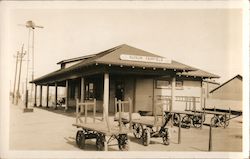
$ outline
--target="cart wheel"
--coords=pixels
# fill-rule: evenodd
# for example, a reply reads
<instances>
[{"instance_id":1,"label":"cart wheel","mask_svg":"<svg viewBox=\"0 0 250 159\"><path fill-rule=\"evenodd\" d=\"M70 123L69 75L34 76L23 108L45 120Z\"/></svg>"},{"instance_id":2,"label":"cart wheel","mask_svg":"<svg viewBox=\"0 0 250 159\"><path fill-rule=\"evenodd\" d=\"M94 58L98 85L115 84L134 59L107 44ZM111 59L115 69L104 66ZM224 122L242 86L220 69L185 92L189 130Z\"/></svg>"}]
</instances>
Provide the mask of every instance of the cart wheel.
<instances>
[{"instance_id":1,"label":"cart wheel","mask_svg":"<svg viewBox=\"0 0 250 159\"><path fill-rule=\"evenodd\" d=\"M178 114L174 113L173 118L173 125L175 126L179 126L179 122L181 119L180 118L180 114Z\"/></svg>"},{"instance_id":2,"label":"cart wheel","mask_svg":"<svg viewBox=\"0 0 250 159\"><path fill-rule=\"evenodd\" d=\"M133 133L135 137L135 138L140 139L142 136L143 132L143 128L141 124L136 123L134 124L133 124L132 128L133 126Z\"/></svg>"},{"instance_id":3,"label":"cart wheel","mask_svg":"<svg viewBox=\"0 0 250 159\"><path fill-rule=\"evenodd\" d=\"M99 151L103 151L104 150L104 146L105 136L102 134L98 133L96 139L96 149Z\"/></svg>"},{"instance_id":4,"label":"cart wheel","mask_svg":"<svg viewBox=\"0 0 250 159\"><path fill-rule=\"evenodd\" d=\"M200 128L201 126L202 120L202 116L194 116L192 120L193 120L193 126L196 128Z\"/></svg>"},{"instance_id":5,"label":"cart wheel","mask_svg":"<svg viewBox=\"0 0 250 159\"><path fill-rule=\"evenodd\" d=\"M168 128L165 128L163 132L163 136L162 137L164 146L165 145L169 145L170 144L169 141L169 135Z\"/></svg>"},{"instance_id":6,"label":"cart wheel","mask_svg":"<svg viewBox=\"0 0 250 159\"><path fill-rule=\"evenodd\" d=\"M143 134L142 138L143 144L144 146L148 146L150 142L150 132L149 128L147 128L143 130Z\"/></svg>"},{"instance_id":7,"label":"cart wheel","mask_svg":"<svg viewBox=\"0 0 250 159\"><path fill-rule=\"evenodd\" d=\"M79 148L84 149L85 145L85 135L83 131L82 130L78 130L76 136L76 143Z\"/></svg>"},{"instance_id":8,"label":"cart wheel","mask_svg":"<svg viewBox=\"0 0 250 159\"><path fill-rule=\"evenodd\" d=\"M216 116L215 116L211 118L211 126L214 127L219 127L220 125L220 119Z\"/></svg>"},{"instance_id":9,"label":"cart wheel","mask_svg":"<svg viewBox=\"0 0 250 159\"><path fill-rule=\"evenodd\" d=\"M222 125L225 129L229 124L229 117L225 115L223 115L220 119L221 123L221 127Z\"/></svg>"},{"instance_id":10,"label":"cart wheel","mask_svg":"<svg viewBox=\"0 0 250 159\"><path fill-rule=\"evenodd\" d=\"M187 115L183 117L182 121L182 125L180 125L184 128L190 128L191 124L191 120L190 116Z\"/></svg>"},{"instance_id":11,"label":"cart wheel","mask_svg":"<svg viewBox=\"0 0 250 159\"><path fill-rule=\"evenodd\" d=\"M129 143L127 134L119 134L118 139L118 144L119 150L124 151L128 151L129 149Z\"/></svg>"}]
</instances>

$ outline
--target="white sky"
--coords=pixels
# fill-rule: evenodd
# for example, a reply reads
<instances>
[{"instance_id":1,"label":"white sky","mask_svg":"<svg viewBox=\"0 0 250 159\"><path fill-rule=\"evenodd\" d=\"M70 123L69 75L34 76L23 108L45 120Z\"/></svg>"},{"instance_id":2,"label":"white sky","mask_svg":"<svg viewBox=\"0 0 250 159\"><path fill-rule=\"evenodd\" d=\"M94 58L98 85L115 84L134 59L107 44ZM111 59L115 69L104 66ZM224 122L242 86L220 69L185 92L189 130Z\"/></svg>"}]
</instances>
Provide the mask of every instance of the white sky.
<instances>
[{"instance_id":1,"label":"white sky","mask_svg":"<svg viewBox=\"0 0 250 159\"><path fill-rule=\"evenodd\" d=\"M11 11L9 17L9 32L10 54L15 54L17 50L20 50L23 42L27 48L28 29L17 24L23 24L28 20L32 20L38 25L44 26L44 29L36 29L35 42L35 78L60 68L56 63L64 59L71 58L99 52L124 43L165 57L174 60L196 67L221 76L218 82L223 82L238 74L242 74L242 17L241 10L237 9L20 9ZM14 77L14 73L11 73L11 81ZM12 56L13 65L14 60Z\"/></svg>"}]
</instances>

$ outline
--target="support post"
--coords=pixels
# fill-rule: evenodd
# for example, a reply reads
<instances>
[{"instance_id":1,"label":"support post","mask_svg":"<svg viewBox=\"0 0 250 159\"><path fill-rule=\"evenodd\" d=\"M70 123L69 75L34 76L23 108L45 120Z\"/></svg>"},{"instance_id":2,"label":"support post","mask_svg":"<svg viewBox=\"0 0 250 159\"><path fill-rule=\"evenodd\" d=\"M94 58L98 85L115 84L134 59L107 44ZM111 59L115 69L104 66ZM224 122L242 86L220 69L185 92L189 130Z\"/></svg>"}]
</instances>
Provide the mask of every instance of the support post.
<instances>
[{"instance_id":1,"label":"support post","mask_svg":"<svg viewBox=\"0 0 250 159\"><path fill-rule=\"evenodd\" d=\"M103 116L104 118L105 114L108 116L109 109L108 111L109 105L109 75L110 74L106 73L104 75L104 91L103 100L104 108L103 112Z\"/></svg>"},{"instance_id":2,"label":"support post","mask_svg":"<svg viewBox=\"0 0 250 159\"><path fill-rule=\"evenodd\" d=\"M28 96L29 98L28 94L28 90L24 91L26 92L25 95L25 107L27 110L28 106Z\"/></svg>"},{"instance_id":3,"label":"support post","mask_svg":"<svg viewBox=\"0 0 250 159\"><path fill-rule=\"evenodd\" d=\"M130 98L128 99L129 101L129 129L132 130L132 102Z\"/></svg>"},{"instance_id":4,"label":"support post","mask_svg":"<svg viewBox=\"0 0 250 159\"><path fill-rule=\"evenodd\" d=\"M81 79L81 91L80 89L81 95L81 102L84 102L84 98L85 94L84 96L85 90L85 86L84 88L85 84L85 81L83 76Z\"/></svg>"},{"instance_id":5,"label":"support post","mask_svg":"<svg viewBox=\"0 0 250 159\"><path fill-rule=\"evenodd\" d=\"M76 102L76 124L78 124L78 118L80 117L79 112L79 99L77 97Z\"/></svg>"},{"instance_id":6,"label":"support post","mask_svg":"<svg viewBox=\"0 0 250 159\"><path fill-rule=\"evenodd\" d=\"M110 132L109 120L108 116L110 115L108 115L109 109L108 111L109 105L109 73L105 73L104 76L104 89L103 93L104 91L103 98L103 119L105 119L107 124L108 130Z\"/></svg>"},{"instance_id":7,"label":"support post","mask_svg":"<svg viewBox=\"0 0 250 159\"><path fill-rule=\"evenodd\" d=\"M115 115L117 112L117 98L115 98Z\"/></svg>"},{"instance_id":8,"label":"support post","mask_svg":"<svg viewBox=\"0 0 250 159\"><path fill-rule=\"evenodd\" d=\"M93 112L93 121L95 124L96 111L96 98L94 99Z\"/></svg>"},{"instance_id":9,"label":"support post","mask_svg":"<svg viewBox=\"0 0 250 159\"><path fill-rule=\"evenodd\" d=\"M37 105L37 85L35 83L35 87L34 100L34 107L38 106Z\"/></svg>"},{"instance_id":10,"label":"support post","mask_svg":"<svg viewBox=\"0 0 250 159\"><path fill-rule=\"evenodd\" d=\"M118 100L118 104L119 114L119 130L121 131L122 130L122 126L121 115L121 100Z\"/></svg>"},{"instance_id":11,"label":"support post","mask_svg":"<svg viewBox=\"0 0 250 159\"><path fill-rule=\"evenodd\" d=\"M201 89L200 100L201 110L202 110L204 106L203 103L203 82L201 80Z\"/></svg>"},{"instance_id":12,"label":"support post","mask_svg":"<svg viewBox=\"0 0 250 159\"><path fill-rule=\"evenodd\" d=\"M176 79L173 75L171 86L171 104L170 111L172 111L174 107L175 103L175 91Z\"/></svg>"},{"instance_id":13,"label":"support post","mask_svg":"<svg viewBox=\"0 0 250 159\"><path fill-rule=\"evenodd\" d=\"M40 85L40 104L39 102L40 105L38 106L42 107L42 85Z\"/></svg>"},{"instance_id":14,"label":"support post","mask_svg":"<svg viewBox=\"0 0 250 159\"><path fill-rule=\"evenodd\" d=\"M86 104L84 105L85 109L85 125L87 122L87 114L88 108L88 104Z\"/></svg>"},{"instance_id":15,"label":"support post","mask_svg":"<svg viewBox=\"0 0 250 159\"><path fill-rule=\"evenodd\" d=\"M58 90L57 81L55 84L55 102L54 100L55 104L55 110L57 107L57 100L58 94Z\"/></svg>"},{"instance_id":16,"label":"support post","mask_svg":"<svg viewBox=\"0 0 250 159\"><path fill-rule=\"evenodd\" d=\"M46 102L46 106L48 109L49 96L49 84L47 84L47 95Z\"/></svg>"},{"instance_id":17,"label":"support post","mask_svg":"<svg viewBox=\"0 0 250 159\"><path fill-rule=\"evenodd\" d=\"M66 80L66 84L65 93L66 97L65 98L65 110L69 109L68 108L68 92L69 82L70 81Z\"/></svg>"}]
</instances>

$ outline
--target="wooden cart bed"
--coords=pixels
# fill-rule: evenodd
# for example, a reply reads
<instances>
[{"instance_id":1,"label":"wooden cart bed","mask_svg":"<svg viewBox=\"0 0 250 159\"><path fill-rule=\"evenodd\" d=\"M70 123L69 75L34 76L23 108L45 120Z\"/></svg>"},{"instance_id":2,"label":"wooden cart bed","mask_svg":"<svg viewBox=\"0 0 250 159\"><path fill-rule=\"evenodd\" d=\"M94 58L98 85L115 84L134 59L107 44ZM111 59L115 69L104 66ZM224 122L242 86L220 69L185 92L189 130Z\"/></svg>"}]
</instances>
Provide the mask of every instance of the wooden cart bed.
<instances>
[{"instance_id":1,"label":"wooden cart bed","mask_svg":"<svg viewBox=\"0 0 250 159\"><path fill-rule=\"evenodd\" d=\"M101 122L99 123L87 123L73 124L71 125L78 127L76 128L81 128L85 130L94 131L98 133L101 133L108 136L114 135L125 134L132 132L127 128L122 128L120 131L119 127L115 126L111 126L110 129L110 131L108 130L106 125L104 124L106 123Z\"/></svg>"}]
</instances>

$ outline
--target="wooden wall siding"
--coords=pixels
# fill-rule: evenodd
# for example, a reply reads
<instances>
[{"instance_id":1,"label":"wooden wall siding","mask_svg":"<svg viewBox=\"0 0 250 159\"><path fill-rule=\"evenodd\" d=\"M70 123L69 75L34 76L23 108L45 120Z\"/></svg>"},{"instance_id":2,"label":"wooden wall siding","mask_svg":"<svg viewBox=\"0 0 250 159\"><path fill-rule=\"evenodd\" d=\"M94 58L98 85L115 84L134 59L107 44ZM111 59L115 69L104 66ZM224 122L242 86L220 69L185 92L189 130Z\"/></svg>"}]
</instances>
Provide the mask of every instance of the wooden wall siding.
<instances>
[{"instance_id":1,"label":"wooden wall siding","mask_svg":"<svg viewBox=\"0 0 250 159\"><path fill-rule=\"evenodd\" d=\"M139 110L142 111L152 111L153 99L153 79L151 78L137 78L136 83L136 91L135 97L136 95L135 104L135 111L138 112Z\"/></svg>"},{"instance_id":2,"label":"wooden wall siding","mask_svg":"<svg viewBox=\"0 0 250 159\"><path fill-rule=\"evenodd\" d=\"M235 79L224 85L213 92L211 93L210 98L218 99L229 100L242 100L242 80L241 80L237 78L235 78Z\"/></svg>"}]
</instances>

